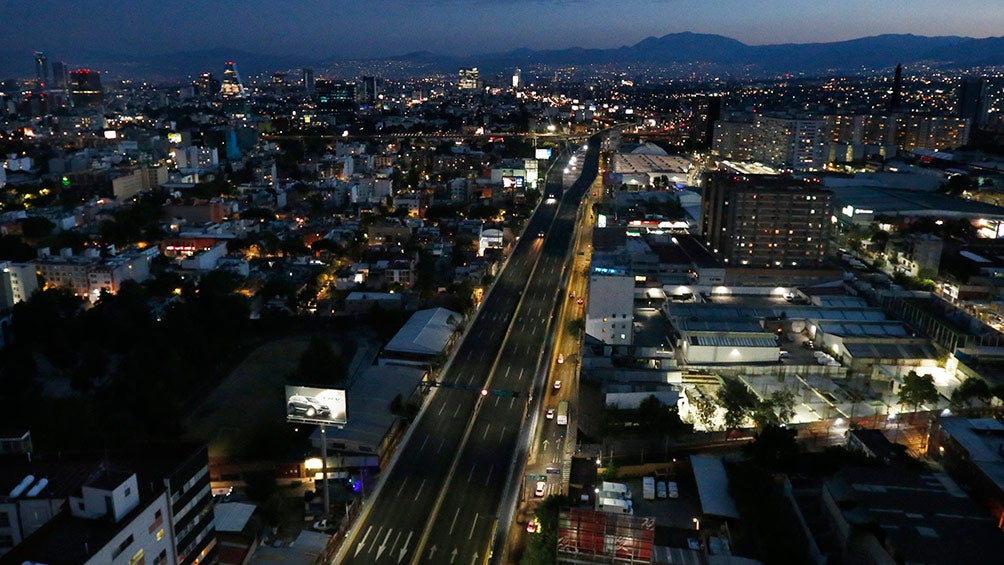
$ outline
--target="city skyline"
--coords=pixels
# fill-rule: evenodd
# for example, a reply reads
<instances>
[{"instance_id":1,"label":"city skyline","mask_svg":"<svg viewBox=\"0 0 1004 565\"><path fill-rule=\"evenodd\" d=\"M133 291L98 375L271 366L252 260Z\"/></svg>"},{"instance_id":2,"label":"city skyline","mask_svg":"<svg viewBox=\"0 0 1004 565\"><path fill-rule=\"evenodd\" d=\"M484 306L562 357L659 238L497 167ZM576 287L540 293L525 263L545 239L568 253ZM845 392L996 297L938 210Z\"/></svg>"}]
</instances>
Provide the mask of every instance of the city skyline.
<instances>
[{"instance_id":1,"label":"city skyline","mask_svg":"<svg viewBox=\"0 0 1004 565\"><path fill-rule=\"evenodd\" d=\"M1004 30L1004 10L986 10L983 4L970 0L948 4L927 0L911 2L907 11L897 2L875 7L864 0L849 0L840 7L840 25L833 25L834 12L810 6L791 6L776 0L724 0L711 6L696 0L626 0L622 2L519 0L489 2L482 0L436 0L425 2L398 0L353 1L335 4L308 0L276 10L261 0L204 4L189 1L167 4L143 0L127 3L68 2L64 0L6 1L8 17L0 25L0 51L12 52L38 50L67 53L156 54L225 47L273 55L302 56L342 59L391 56L421 50L454 56L508 51L513 49L612 48L635 43L647 37L686 31L724 35L750 45L839 41L887 33L984 38Z\"/></svg>"}]
</instances>

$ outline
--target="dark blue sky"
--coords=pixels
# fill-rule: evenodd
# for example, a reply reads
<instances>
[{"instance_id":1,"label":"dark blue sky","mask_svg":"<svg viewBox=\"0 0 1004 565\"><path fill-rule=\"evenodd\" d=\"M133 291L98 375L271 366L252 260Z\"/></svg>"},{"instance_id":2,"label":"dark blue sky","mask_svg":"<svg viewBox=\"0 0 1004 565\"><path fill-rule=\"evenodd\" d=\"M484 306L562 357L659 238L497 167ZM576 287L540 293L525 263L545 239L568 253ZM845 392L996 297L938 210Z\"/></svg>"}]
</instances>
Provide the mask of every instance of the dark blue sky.
<instances>
[{"instance_id":1,"label":"dark blue sky","mask_svg":"<svg viewBox=\"0 0 1004 565\"><path fill-rule=\"evenodd\" d=\"M503 51L518 48L612 47L635 43L645 37L683 31L720 34L751 44L830 41L887 33L981 37L1004 34L1004 4L996 0L450 0L0 0L0 51L46 50L69 61L75 51L163 53L226 46L261 53L342 58L391 55L417 50L459 54Z\"/></svg>"}]
</instances>

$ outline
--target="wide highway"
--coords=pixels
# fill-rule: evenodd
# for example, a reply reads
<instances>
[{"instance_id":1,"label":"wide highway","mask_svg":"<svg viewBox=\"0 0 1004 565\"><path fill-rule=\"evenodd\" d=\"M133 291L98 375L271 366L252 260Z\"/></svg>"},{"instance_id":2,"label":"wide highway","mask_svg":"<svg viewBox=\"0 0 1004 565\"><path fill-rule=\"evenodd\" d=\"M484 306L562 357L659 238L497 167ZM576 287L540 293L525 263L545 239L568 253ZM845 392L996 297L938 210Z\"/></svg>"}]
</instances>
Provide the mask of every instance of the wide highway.
<instances>
[{"instance_id":1,"label":"wide highway","mask_svg":"<svg viewBox=\"0 0 1004 565\"><path fill-rule=\"evenodd\" d=\"M389 473L357 525L350 533L337 558L339 563L488 563L496 529L506 530L507 524L497 524L507 485L510 494L521 485L518 477L508 481L527 416L547 394L540 370L551 330L549 325L559 299L577 210L596 174L600 136L594 136L578 161L584 171L569 189L562 191L560 181L548 179L542 202L529 221L509 260L467 332L442 380L455 386L441 387L427 404ZM494 392L486 396L479 394L482 387Z\"/></svg>"}]
</instances>

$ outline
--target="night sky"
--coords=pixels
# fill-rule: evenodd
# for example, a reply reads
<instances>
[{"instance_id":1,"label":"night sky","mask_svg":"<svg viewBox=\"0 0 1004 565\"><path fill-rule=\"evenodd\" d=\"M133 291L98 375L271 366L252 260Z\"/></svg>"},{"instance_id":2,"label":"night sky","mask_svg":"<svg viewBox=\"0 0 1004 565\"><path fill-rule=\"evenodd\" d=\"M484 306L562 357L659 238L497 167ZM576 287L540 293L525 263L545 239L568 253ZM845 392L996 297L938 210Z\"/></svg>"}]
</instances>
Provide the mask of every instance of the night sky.
<instances>
[{"instance_id":1,"label":"night sky","mask_svg":"<svg viewBox=\"0 0 1004 565\"><path fill-rule=\"evenodd\" d=\"M505 51L517 48L615 47L640 41L646 37L684 31L725 35L750 44L835 41L885 33L982 37L1004 34L1004 4L998 0L651 0L77 0L0 0L0 51L17 52L41 49L69 59L74 51L154 54L222 47L272 54L341 58L385 56L420 50L451 54Z\"/></svg>"}]
</instances>

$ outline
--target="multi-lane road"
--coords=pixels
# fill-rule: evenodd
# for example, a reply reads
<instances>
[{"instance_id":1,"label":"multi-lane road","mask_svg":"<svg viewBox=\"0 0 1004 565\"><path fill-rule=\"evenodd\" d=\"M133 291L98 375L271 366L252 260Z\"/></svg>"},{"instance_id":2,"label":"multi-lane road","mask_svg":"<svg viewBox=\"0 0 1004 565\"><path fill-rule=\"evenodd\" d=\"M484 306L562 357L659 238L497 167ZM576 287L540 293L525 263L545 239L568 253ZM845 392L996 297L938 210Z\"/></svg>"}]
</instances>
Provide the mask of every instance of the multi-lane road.
<instances>
[{"instance_id":1,"label":"multi-lane road","mask_svg":"<svg viewBox=\"0 0 1004 565\"><path fill-rule=\"evenodd\" d=\"M584 173L566 190L548 178L543 201L531 217L508 262L463 339L443 379L470 389L440 388L424 408L401 452L337 557L340 563L488 563L497 531L506 532L508 523L499 524L510 514L503 501L512 499L520 484L520 477L509 479L526 434L524 424L546 394L540 368L546 366L550 326L557 302L565 295L562 288L577 211L597 172L599 136L591 138L588 151L578 158ZM481 387L495 392L486 396L479 394Z\"/></svg>"}]
</instances>

